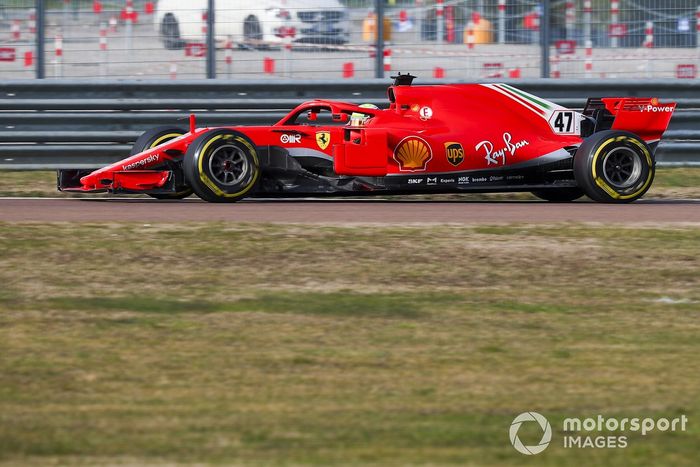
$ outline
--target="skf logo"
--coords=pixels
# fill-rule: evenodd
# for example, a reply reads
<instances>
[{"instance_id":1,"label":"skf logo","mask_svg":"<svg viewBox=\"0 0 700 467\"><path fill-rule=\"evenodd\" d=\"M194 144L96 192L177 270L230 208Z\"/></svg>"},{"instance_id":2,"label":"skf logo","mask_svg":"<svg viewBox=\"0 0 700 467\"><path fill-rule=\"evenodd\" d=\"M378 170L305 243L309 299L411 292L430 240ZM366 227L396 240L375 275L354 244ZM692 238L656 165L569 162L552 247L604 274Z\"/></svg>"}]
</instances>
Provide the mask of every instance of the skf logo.
<instances>
[{"instance_id":1,"label":"skf logo","mask_svg":"<svg viewBox=\"0 0 700 467\"><path fill-rule=\"evenodd\" d=\"M321 150L325 150L328 146L330 142L330 132L328 131L318 131L320 132L316 132L316 141L318 146Z\"/></svg>"},{"instance_id":2,"label":"skf logo","mask_svg":"<svg viewBox=\"0 0 700 467\"><path fill-rule=\"evenodd\" d=\"M432 150L426 141L421 138L411 136L405 138L399 142L395 149L393 157L398 164L400 171L410 171L412 172L425 171L428 163L432 158Z\"/></svg>"},{"instance_id":3,"label":"skf logo","mask_svg":"<svg viewBox=\"0 0 700 467\"><path fill-rule=\"evenodd\" d=\"M280 139L281 143L286 144L299 144L301 141L301 135L299 134L281 134Z\"/></svg>"},{"instance_id":4,"label":"skf logo","mask_svg":"<svg viewBox=\"0 0 700 467\"><path fill-rule=\"evenodd\" d=\"M445 151L448 162L454 166L459 166L463 162L464 158L464 150L461 144L456 142L445 142Z\"/></svg>"}]
</instances>

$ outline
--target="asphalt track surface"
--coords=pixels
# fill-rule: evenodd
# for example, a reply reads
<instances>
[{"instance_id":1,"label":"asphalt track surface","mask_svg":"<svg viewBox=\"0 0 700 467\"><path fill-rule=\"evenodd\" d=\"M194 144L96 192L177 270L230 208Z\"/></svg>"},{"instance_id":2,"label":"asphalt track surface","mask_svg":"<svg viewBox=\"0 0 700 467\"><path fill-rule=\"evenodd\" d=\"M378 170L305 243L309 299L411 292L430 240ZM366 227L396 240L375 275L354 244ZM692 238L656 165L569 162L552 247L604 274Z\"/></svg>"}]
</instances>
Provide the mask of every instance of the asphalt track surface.
<instances>
[{"instance_id":1,"label":"asphalt track surface","mask_svg":"<svg viewBox=\"0 0 700 467\"><path fill-rule=\"evenodd\" d=\"M672 223L700 224L700 200L644 200L624 205L611 205L588 202L580 202L560 204L534 201L504 201L494 202L398 200L392 201L374 199L352 200L253 200L230 204L213 204L194 199L179 201L163 201L143 199L93 198L89 199L29 198L0 198L0 222L125 222L170 223L215 221L341 224L421 224L440 223L473 224L534 223L573 223L638 224L652 225Z\"/></svg>"}]
</instances>

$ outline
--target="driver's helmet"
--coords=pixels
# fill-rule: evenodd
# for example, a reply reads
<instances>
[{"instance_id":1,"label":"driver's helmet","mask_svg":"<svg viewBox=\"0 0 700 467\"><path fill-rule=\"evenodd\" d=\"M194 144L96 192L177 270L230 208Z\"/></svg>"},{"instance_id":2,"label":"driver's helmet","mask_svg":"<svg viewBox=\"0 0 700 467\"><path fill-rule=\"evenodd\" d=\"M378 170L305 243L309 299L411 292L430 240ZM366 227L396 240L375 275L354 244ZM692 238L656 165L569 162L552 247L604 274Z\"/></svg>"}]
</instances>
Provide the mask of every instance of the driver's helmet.
<instances>
[{"instance_id":1,"label":"driver's helmet","mask_svg":"<svg viewBox=\"0 0 700 467\"><path fill-rule=\"evenodd\" d=\"M349 125L352 126L363 126L369 118L368 114L364 114L359 112L353 112L351 115ZM369 103L359 105L360 108L379 109L376 105Z\"/></svg>"}]
</instances>

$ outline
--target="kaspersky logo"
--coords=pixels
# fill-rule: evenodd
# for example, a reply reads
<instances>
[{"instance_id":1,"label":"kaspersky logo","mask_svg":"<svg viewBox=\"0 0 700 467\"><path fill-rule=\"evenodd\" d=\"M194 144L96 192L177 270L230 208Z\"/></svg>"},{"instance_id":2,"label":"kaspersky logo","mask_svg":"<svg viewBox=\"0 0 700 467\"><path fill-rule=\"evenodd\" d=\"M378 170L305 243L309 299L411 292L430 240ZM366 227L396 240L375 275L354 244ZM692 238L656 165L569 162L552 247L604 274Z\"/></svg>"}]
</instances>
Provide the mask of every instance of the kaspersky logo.
<instances>
[{"instance_id":1,"label":"kaspersky logo","mask_svg":"<svg viewBox=\"0 0 700 467\"><path fill-rule=\"evenodd\" d=\"M513 421L510 427L509 434L511 443L516 450L521 453L527 455L535 455L541 453L547 448L551 441L552 435L552 431L551 426L546 418L540 414L535 412L524 412L517 416ZM532 445L524 445L518 436L518 433L523 423L527 422L535 422L539 424L543 434L538 444Z\"/></svg>"}]
</instances>

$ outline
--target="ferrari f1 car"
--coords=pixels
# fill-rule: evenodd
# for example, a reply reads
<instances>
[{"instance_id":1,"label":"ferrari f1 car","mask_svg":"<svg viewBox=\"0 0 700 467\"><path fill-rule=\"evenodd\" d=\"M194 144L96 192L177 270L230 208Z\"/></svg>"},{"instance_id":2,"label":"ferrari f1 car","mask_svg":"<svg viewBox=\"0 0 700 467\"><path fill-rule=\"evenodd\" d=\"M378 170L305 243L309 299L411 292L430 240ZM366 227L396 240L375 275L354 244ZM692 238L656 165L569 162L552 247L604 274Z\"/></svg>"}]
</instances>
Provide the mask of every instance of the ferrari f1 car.
<instances>
[{"instance_id":1,"label":"ferrari f1 car","mask_svg":"<svg viewBox=\"0 0 700 467\"><path fill-rule=\"evenodd\" d=\"M528 191L547 201L570 201L585 195L599 202L629 202L640 198L651 187L655 171L654 152L675 108L675 103L661 103L655 98L621 97L589 98L582 112L568 109L505 84L466 84L414 86L412 75L399 75L388 89L388 109L322 99L304 102L279 121L269 126L197 128L192 116L189 130L162 126L145 132L134 144L131 157L94 171L59 170L58 189L65 191L127 193L143 193L159 199L181 199L193 193L209 202L232 202L248 197L477 192L507 192Z\"/></svg>"}]
</instances>

